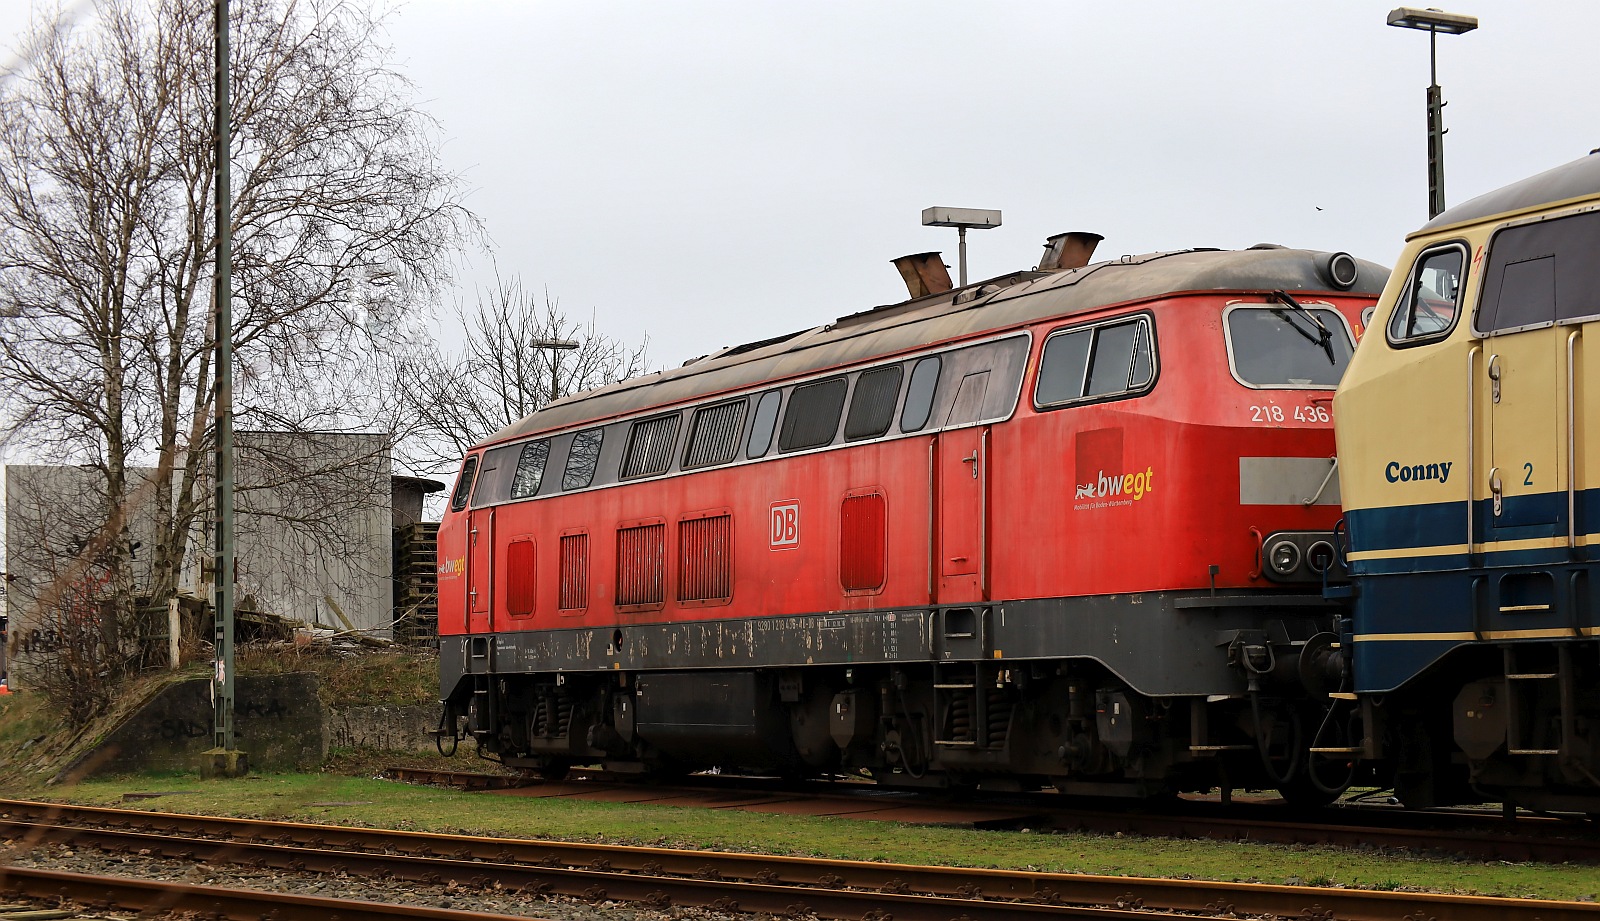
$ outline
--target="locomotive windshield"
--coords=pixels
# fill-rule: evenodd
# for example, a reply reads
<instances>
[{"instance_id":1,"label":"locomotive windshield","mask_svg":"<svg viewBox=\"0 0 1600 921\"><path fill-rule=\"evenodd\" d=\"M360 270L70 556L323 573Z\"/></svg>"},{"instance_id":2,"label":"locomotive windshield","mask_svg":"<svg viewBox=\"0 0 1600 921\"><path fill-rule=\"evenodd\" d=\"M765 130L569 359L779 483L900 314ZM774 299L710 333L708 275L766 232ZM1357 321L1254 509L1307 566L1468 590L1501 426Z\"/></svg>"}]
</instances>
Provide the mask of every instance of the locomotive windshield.
<instances>
[{"instance_id":1,"label":"locomotive windshield","mask_svg":"<svg viewBox=\"0 0 1600 921\"><path fill-rule=\"evenodd\" d=\"M1278 389L1331 389L1339 383L1353 353L1353 344L1348 327L1339 312L1326 306L1302 306L1294 301L1281 304L1243 305L1233 307L1227 312L1225 324L1230 360L1236 378L1250 387Z\"/></svg>"}]
</instances>

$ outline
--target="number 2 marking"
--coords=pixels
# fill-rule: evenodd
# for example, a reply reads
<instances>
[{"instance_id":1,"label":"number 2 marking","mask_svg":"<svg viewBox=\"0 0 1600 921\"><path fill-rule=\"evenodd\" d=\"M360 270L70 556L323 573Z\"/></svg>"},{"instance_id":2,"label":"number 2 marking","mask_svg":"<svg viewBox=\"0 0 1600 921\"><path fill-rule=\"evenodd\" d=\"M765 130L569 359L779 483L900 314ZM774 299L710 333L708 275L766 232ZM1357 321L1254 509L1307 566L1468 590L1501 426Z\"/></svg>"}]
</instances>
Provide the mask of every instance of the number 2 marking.
<instances>
[{"instance_id":1,"label":"number 2 marking","mask_svg":"<svg viewBox=\"0 0 1600 921\"><path fill-rule=\"evenodd\" d=\"M1533 465L1531 462L1523 464L1527 474L1525 478L1524 485L1533 486L1532 480L1533 472Z\"/></svg>"}]
</instances>

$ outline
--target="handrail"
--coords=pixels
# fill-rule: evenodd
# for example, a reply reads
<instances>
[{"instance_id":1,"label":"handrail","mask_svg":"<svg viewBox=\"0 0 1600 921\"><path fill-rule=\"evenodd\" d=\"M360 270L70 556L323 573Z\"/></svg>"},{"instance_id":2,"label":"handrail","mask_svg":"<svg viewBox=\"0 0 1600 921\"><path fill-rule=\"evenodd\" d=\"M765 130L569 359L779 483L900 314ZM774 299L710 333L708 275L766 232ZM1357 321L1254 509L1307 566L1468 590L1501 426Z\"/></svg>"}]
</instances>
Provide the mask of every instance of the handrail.
<instances>
[{"instance_id":1,"label":"handrail","mask_svg":"<svg viewBox=\"0 0 1600 921\"><path fill-rule=\"evenodd\" d=\"M486 560L487 602L485 606L485 613L488 629L492 634L496 628L495 609L494 576L495 568L494 564L496 533L496 508L490 507L488 517L488 525L489 545L485 556ZM491 655L491 666L489 670L493 671L493 659Z\"/></svg>"},{"instance_id":2,"label":"handrail","mask_svg":"<svg viewBox=\"0 0 1600 921\"><path fill-rule=\"evenodd\" d=\"M1576 435L1575 346L1581 335L1581 326L1569 333L1566 343L1566 407L1567 489L1567 523L1569 552L1576 552Z\"/></svg>"},{"instance_id":3,"label":"handrail","mask_svg":"<svg viewBox=\"0 0 1600 921\"><path fill-rule=\"evenodd\" d=\"M933 604L937 598L935 584L939 567L936 544L938 527L940 520L937 502L936 467L936 460L939 436L935 435L929 442L928 473L928 502L929 516L928 539L928 603Z\"/></svg>"},{"instance_id":4,"label":"handrail","mask_svg":"<svg viewBox=\"0 0 1600 921\"><path fill-rule=\"evenodd\" d=\"M1482 347L1475 345L1468 352L1468 376L1466 392L1467 408L1467 423L1466 427L1467 441L1466 448L1467 476L1465 480L1467 485L1466 522L1466 544L1469 567L1474 553L1475 476L1476 472L1475 441L1476 417L1475 394L1475 375L1476 361Z\"/></svg>"},{"instance_id":5,"label":"handrail","mask_svg":"<svg viewBox=\"0 0 1600 921\"><path fill-rule=\"evenodd\" d=\"M987 502L989 475L988 467L990 427L984 426L980 439L980 465L983 469L979 484L980 495L979 524L979 569L980 595L983 600L988 600L989 593L988 576L988 551L989 529Z\"/></svg>"}]
</instances>

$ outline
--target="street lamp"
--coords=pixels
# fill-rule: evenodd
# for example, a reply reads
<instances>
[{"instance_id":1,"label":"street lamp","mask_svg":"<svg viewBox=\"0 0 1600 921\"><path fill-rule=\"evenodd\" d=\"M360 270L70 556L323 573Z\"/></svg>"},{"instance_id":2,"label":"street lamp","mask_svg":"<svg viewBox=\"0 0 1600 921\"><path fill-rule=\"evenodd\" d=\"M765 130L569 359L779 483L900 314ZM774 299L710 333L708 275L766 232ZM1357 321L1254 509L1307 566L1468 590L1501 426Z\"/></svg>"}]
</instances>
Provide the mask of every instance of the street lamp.
<instances>
[{"instance_id":1,"label":"street lamp","mask_svg":"<svg viewBox=\"0 0 1600 921\"><path fill-rule=\"evenodd\" d=\"M560 395L557 375L558 371L557 356L554 352L566 350L575 350L580 347L577 341L545 338L534 340L528 344L531 348L552 350L551 361L551 372L550 402L554 402Z\"/></svg>"},{"instance_id":2,"label":"street lamp","mask_svg":"<svg viewBox=\"0 0 1600 921\"><path fill-rule=\"evenodd\" d=\"M1435 9L1421 9L1402 7L1389 12L1387 25L1426 31L1430 33L1430 85L1427 90L1427 150L1429 174L1429 219L1435 217L1445 209L1444 196L1443 129L1442 122L1442 91L1437 82L1436 61L1436 37L1438 33L1461 34L1478 28L1478 19L1473 16L1445 12Z\"/></svg>"},{"instance_id":3,"label":"street lamp","mask_svg":"<svg viewBox=\"0 0 1600 921\"><path fill-rule=\"evenodd\" d=\"M986 229L1001 226L1001 212L997 210L930 207L922 211L922 225L927 226L958 227L959 247L959 273L960 285L964 287L967 283L966 234L967 228Z\"/></svg>"}]
</instances>

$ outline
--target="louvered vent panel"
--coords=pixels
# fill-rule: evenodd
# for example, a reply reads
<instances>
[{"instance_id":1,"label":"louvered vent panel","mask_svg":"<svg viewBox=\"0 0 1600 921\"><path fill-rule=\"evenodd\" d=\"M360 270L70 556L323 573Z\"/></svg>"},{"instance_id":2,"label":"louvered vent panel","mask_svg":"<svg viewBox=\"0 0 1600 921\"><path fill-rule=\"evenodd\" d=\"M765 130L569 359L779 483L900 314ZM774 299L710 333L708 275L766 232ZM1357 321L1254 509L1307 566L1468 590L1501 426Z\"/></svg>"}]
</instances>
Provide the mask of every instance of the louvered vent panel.
<instances>
[{"instance_id":1,"label":"louvered vent panel","mask_svg":"<svg viewBox=\"0 0 1600 921\"><path fill-rule=\"evenodd\" d=\"M619 529L617 533L618 539L616 605L656 605L664 602L664 543L665 525L658 523Z\"/></svg>"},{"instance_id":2,"label":"louvered vent panel","mask_svg":"<svg viewBox=\"0 0 1600 921\"><path fill-rule=\"evenodd\" d=\"M677 431L679 416L675 414L634 423L621 475L625 478L658 474L666 471L670 465Z\"/></svg>"},{"instance_id":3,"label":"louvered vent panel","mask_svg":"<svg viewBox=\"0 0 1600 921\"><path fill-rule=\"evenodd\" d=\"M560 544L560 567L559 608L563 610L579 610L587 607L589 562L588 555L588 534L583 534L562 536Z\"/></svg>"},{"instance_id":4,"label":"louvered vent panel","mask_svg":"<svg viewBox=\"0 0 1600 921\"><path fill-rule=\"evenodd\" d=\"M840 582L845 591L881 590L885 582L886 540L886 522L884 497L880 494L846 497L841 506L840 559Z\"/></svg>"},{"instance_id":5,"label":"louvered vent panel","mask_svg":"<svg viewBox=\"0 0 1600 921\"><path fill-rule=\"evenodd\" d=\"M731 515L723 515L681 521L679 525L679 551L680 569L678 585L678 601L728 600L731 596Z\"/></svg>"},{"instance_id":6,"label":"louvered vent panel","mask_svg":"<svg viewBox=\"0 0 1600 921\"><path fill-rule=\"evenodd\" d=\"M740 400L696 410L689 443L683 466L687 468L725 463L733 459L742 427L746 401Z\"/></svg>"}]
</instances>

